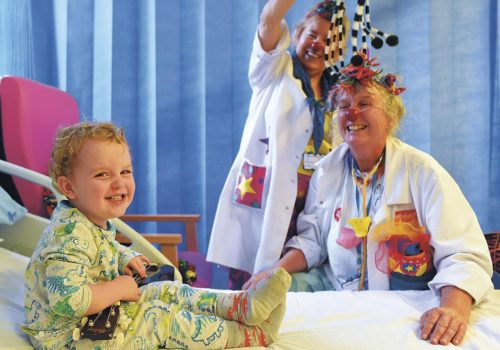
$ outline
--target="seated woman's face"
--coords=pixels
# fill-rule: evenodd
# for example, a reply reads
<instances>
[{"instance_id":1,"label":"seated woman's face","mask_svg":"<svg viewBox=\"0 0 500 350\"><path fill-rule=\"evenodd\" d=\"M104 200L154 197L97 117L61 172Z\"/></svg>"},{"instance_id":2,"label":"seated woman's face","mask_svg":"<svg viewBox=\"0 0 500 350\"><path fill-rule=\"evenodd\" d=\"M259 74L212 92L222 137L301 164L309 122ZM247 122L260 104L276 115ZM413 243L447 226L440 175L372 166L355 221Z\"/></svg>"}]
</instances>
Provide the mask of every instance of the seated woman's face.
<instances>
[{"instance_id":1,"label":"seated woman's face","mask_svg":"<svg viewBox=\"0 0 500 350\"><path fill-rule=\"evenodd\" d=\"M368 88L359 85L357 88L352 88L349 92L345 92L344 95L337 98L337 105L339 109L338 116L338 123L339 131L344 140L349 146L353 154L377 153L377 158L381 154L391 129L390 120L386 114L384 97L376 87Z\"/></svg>"}]
</instances>

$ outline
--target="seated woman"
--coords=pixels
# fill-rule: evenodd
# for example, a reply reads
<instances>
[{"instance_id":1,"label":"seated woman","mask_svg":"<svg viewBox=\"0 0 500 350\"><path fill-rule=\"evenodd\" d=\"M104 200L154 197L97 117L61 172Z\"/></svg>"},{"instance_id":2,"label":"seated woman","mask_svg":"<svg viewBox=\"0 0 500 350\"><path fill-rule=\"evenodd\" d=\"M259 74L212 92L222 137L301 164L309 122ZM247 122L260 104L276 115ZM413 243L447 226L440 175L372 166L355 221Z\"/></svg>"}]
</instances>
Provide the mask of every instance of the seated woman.
<instances>
[{"instance_id":1,"label":"seated woman","mask_svg":"<svg viewBox=\"0 0 500 350\"><path fill-rule=\"evenodd\" d=\"M399 95L405 89L396 86L397 78L394 74L383 75L373 60L360 53L352 63L343 69L330 96L332 104L338 111L338 128L345 142L320 162L312 178L305 208L298 220L298 234L286 244L287 251L278 264L290 273L309 270L322 265L335 290L429 289L441 296L440 306L425 312L420 319L421 339L430 339L432 344L458 344L463 340L472 305L481 302L492 288L492 265L486 242L474 212L452 177L430 156L393 137L406 110ZM257 273L245 287L250 287L262 277Z\"/></svg>"}]
</instances>

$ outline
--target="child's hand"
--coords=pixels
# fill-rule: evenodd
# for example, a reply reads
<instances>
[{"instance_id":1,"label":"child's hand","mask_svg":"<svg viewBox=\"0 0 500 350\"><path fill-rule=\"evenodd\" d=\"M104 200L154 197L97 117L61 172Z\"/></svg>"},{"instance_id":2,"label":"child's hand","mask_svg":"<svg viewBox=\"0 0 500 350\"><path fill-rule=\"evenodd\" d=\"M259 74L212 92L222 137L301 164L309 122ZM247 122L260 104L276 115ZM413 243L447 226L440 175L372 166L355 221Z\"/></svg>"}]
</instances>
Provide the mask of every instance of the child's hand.
<instances>
[{"instance_id":1,"label":"child's hand","mask_svg":"<svg viewBox=\"0 0 500 350\"><path fill-rule=\"evenodd\" d=\"M125 275L121 275L116 278L113 281L121 294L120 300L127 301L138 301L141 295L141 291L138 287L136 282L131 276Z\"/></svg>"},{"instance_id":2,"label":"child's hand","mask_svg":"<svg viewBox=\"0 0 500 350\"><path fill-rule=\"evenodd\" d=\"M89 287L92 293L91 303L85 313L86 316L94 314L99 312L118 301L138 301L141 295L141 291L133 277L126 275L121 275L110 281L106 281L96 284L89 284Z\"/></svg>"},{"instance_id":3,"label":"child's hand","mask_svg":"<svg viewBox=\"0 0 500 350\"><path fill-rule=\"evenodd\" d=\"M144 266L147 266L151 264L150 260L146 257L142 255L140 256L134 257L127 265L124 270L124 273L129 276L132 276L134 271L142 278L146 278L146 267Z\"/></svg>"}]
</instances>

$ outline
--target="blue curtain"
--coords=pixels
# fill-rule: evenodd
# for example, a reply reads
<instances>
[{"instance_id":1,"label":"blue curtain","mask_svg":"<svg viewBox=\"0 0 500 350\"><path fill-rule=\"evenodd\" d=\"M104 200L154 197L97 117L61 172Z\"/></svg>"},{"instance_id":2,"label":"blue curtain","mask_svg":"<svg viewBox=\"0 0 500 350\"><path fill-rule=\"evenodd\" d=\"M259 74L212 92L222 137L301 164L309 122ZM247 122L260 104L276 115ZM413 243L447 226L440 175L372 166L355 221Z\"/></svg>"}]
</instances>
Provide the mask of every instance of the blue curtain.
<instances>
[{"instance_id":1,"label":"blue curtain","mask_svg":"<svg viewBox=\"0 0 500 350\"><path fill-rule=\"evenodd\" d=\"M118 1L104 0L0 0L0 74L20 75L55 86L67 91L77 99L83 118L112 121L125 128L133 153L138 193L129 213L201 213L198 242L202 251L206 249L219 194L232 161L237 152L251 94L247 78L247 70L252 41L264 0L122 0ZM446 0L436 1L387 0L372 2L371 15L372 25L386 32L398 34L400 43L396 48L385 47L371 54L379 56L387 71L400 72L408 91L403 95L408 112L400 133L402 139L434 156L454 177L475 210L484 231L500 230L500 91L498 5L496 0ZM300 0L286 17L291 27L316 1ZM346 0L348 12L352 14L355 0ZM160 232L165 229L152 227Z\"/></svg>"}]
</instances>

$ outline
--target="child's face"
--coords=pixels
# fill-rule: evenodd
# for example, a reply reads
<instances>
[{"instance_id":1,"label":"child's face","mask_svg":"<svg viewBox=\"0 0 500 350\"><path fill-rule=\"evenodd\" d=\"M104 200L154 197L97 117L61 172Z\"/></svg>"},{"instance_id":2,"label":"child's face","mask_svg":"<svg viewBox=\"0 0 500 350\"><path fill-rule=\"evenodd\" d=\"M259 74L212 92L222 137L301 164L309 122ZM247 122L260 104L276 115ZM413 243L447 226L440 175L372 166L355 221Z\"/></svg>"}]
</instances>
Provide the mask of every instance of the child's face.
<instances>
[{"instance_id":1,"label":"child's face","mask_svg":"<svg viewBox=\"0 0 500 350\"><path fill-rule=\"evenodd\" d=\"M73 205L86 215L92 222L101 227L106 228L106 223L108 219L119 217L123 215L133 199L135 187L130 154L127 145L107 141L95 140L87 140L75 158L73 173L70 177L58 177L58 185Z\"/></svg>"}]
</instances>

